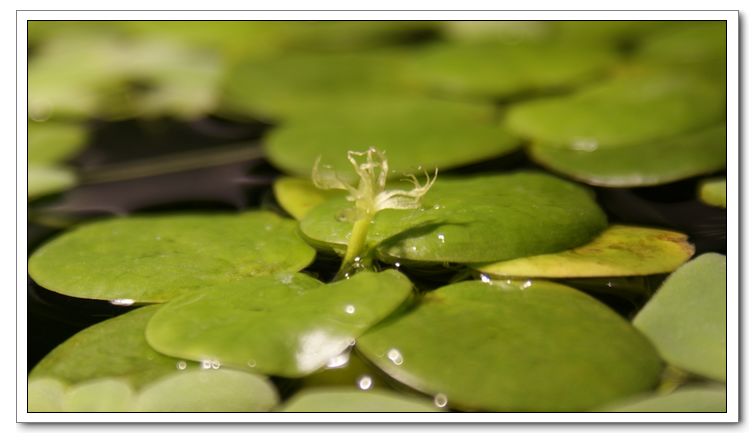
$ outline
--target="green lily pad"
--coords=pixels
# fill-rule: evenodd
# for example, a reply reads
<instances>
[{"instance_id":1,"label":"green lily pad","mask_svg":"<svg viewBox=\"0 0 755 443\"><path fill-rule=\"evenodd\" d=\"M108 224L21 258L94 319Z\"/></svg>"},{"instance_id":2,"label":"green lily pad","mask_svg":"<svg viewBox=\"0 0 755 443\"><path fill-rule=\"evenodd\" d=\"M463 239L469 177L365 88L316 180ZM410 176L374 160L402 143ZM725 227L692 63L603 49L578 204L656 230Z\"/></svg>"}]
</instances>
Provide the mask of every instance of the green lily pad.
<instances>
[{"instance_id":1,"label":"green lily pad","mask_svg":"<svg viewBox=\"0 0 755 443\"><path fill-rule=\"evenodd\" d=\"M29 380L54 378L70 384L75 384L103 378L120 378L130 383L134 388L138 388L160 377L193 365L155 352L147 343L144 337L144 331L148 321L156 311L158 306L140 308L89 327L71 337L48 354L34 367L30 374Z\"/></svg>"},{"instance_id":2,"label":"green lily pad","mask_svg":"<svg viewBox=\"0 0 755 443\"><path fill-rule=\"evenodd\" d=\"M588 46L566 45L555 42L534 42L514 44L507 42L492 42L457 44L439 44L417 54L408 70L417 83L430 90L456 96L487 97L506 97L527 92L548 90L576 85L595 78L616 62L616 56L610 51L598 46Z\"/></svg>"},{"instance_id":3,"label":"green lily pad","mask_svg":"<svg viewBox=\"0 0 755 443\"><path fill-rule=\"evenodd\" d=\"M545 174L528 172L465 178L439 178L422 200L423 208L412 210L397 210L389 209L379 212L369 230L367 243L377 248L378 257L389 263L409 261L443 263L470 263L502 260L565 250L586 243L606 227L606 218L588 191L581 187ZM351 203L342 196L329 200L313 209L301 220L300 229L304 236L319 247L344 251L352 224L348 216Z\"/></svg>"},{"instance_id":4,"label":"green lily pad","mask_svg":"<svg viewBox=\"0 0 755 443\"><path fill-rule=\"evenodd\" d=\"M395 379L429 395L443 395L451 407L464 410L508 411L580 411L653 388L663 366L651 344L627 322L607 307L583 293L565 286L546 282L530 281L521 283L484 282L464 282L444 287L425 295L419 307L404 316L378 326L359 338L357 345L360 352Z\"/></svg>"},{"instance_id":5,"label":"green lily pad","mask_svg":"<svg viewBox=\"0 0 755 443\"><path fill-rule=\"evenodd\" d=\"M258 412L271 410L278 403L278 395L273 385L264 377L250 373L226 369L206 370L196 369L170 375L144 388L137 397L134 409L139 412Z\"/></svg>"},{"instance_id":6,"label":"green lily pad","mask_svg":"<svg viewBox=\"0 0 755 443\"><path fill-rule=\"evenodd\" d=\"M649 337L661 355L669 364L690 372L720 381L726 381L726 256L714 253L706 253L696 258L673 272L650 300L637 315L633 321L634 325Z\"/></svg>"},{"instance_id":7,"label":"green lily pad","mask_svg":"<svg viewBox=\"0 0 755 443\"><path fill-rule=\"evenodd\" d=\"M146 327L146 339L152 347L166 354L188 359L209 361L217 365L245 368L251 367L262 373L290 377L298 377L314 372L347 349L356 337L392 312L405 301L412 291L412 286L408 279L396 271L390 270L378 274L367 272L357 274L350 279L326 285L303 274L284 274L274 277L261 277L209 288L176 298L162 307Z\"/></svg>"},{"instance_id":8,"label":"green lily pad","mask_svg":"<svg viewBox=\"0 0 755 443\"><path fill-rule=\"evenodd\" d=\"M694 176L718 171L726 167L726 139L725 128L722 124L702 130L662 140L610 149L597 149L593 151L568 150L545 144L536 144L528 151L532 158L544 166L583 182L598 186L615 187L652 186L676 181Z\"/></svg>"},{"instance_id":9,"label":"green lily pad","mask_svg":"<svg viewBox=\"0 0 755 443\"><path fill-rule=\"evenodd\" d=\"M30 379L28 383L27 394L27 408L28 412L61 412L64 410L63 403L65 397L67 386L62 382L54 378L37 378L35 379Z\"/></svg>"},{"instance_id":10,"label":"green lily pad","mask_svg":"<svg viewBox=\"0 0 755 443\"><path fill-rule=\"evenodd\" d=\"M77 179L74 173L66 167L29 164L27 170L27 186L28 184L27 195L29 200L63 191L71 187L76 183Z\"/></svg>"},{"instance_id":11,"label":"green lily pad","mask_svg":"<svg viewBox=\"0 0 755 443\"><path fill-rule=\"evenodd\" d=\"M726 178L718 178L716 179L711 179L703 181L700 185L699 190L699 198L706 204L719 207L726 208Z\"/></svg>"},{"instance_id":12,"label":"green lily pad","mask_svg":"<svg viewBox=\"0 0 755 443\"><path fill-rule=\"evenodd\" d=\"M163 302L184 292L259 275L268 275L280 272L295 272L307 266L314 259L314 250L301 240L296 231L296 223L265 211L251 211L240 214L179 215L132 217L91 223L68 232L39 248L29 260L29 273L38 284L53 291L75 297L136 302Z\"/></svg>"},{"instance_id":13,"label":"green lily pad","mask_svg":"<svg viewBox=\"0 0 755 443\"><path fill-rule=\"evenodd\" d=\"M725 118L725 89L718 84L693 75L676 72L660 73L629 74L584 89L568 96L534 100L513 106L506 116L506 125L518 134L555 149L560 148L582 151L594 151L630 145L637 145L670 137L714 124Z\"/></svg>"},{"instance_id":14,"label":"green lily pad","mask_svg":"<svg viewBox=\"0 0 755 443\"><path fill-rule=\"evenodd\" d=\"M330 198L337 196L344 196L341 191L319 189L314 186L311 179L284 176L275 180L273 184L273 190L276 200L280 206L297 220L301 219L312 209Z\"/></svg>"},{"instance_id":15,"label":"green lily pad","mask_svg":"<svg viewBox=\"0 0 755 443\"><path fill-rule=\"evenodd\" d=\"M63 410L67 412L127 412L131 410L134 396L134 392L129 384L119 379L108 379L106 378L78 384L69 388L63 401Z\"/></svg>"},{"instance_id":16,"label":"green lily pad","mask_svg":"<svg viewBox=\"0 0 755 443\"><path fill-rule=\"evenodd\" d=\"M76 124L53 122L46 122L42 123L34 122L29 122L28 127L28 160L29 164L41 165L52 165L66 159L83 147L86 140L86 131L83 126Z\"/></svg>"},{"instance_id":17,"label":"green lily pad","mask_svg":"<svg viewBox=\"0 0 755 443\"><path fill-rule=\"evenodd\" d=\"M705 386L697 386L683 387L669 394L662 395L658 394L643 396L602 408L600 412L718 412L726 412L726 390L724 385L707 385Z\"/></svg>"},{"instance_id":18,"label":"green lily pad","mask_svg":"<svg viewBox=\"0 0 755 443\"><path fill-rule=\"evenodd\" d=\"M371 52L318 54L296 54L263 59L255 58L239 65L231 70L223 87L223 106L226 111L268 119L286 118L315 108L313 112L330 114L338 104L335 100L348 98L352 96L378 95L402 93L410 88L401 73L406 56L399 52L384 52Z\"/></svg>"},{"instance_id":19,"label":"green lily pad","mask_svg":"<svg viewBox=\"0 0 755 443\"><path fill-rule=\"evenodd\" d=\"M694 254L694 247L688 242L686 235L672 231L629 226L613 225L608 228L589 243L573 249L552 254L539 255L475 266L479 271L492 276L513 277L568 278L650 275L671 272L688 260Z\"/></svg>"},{"instance_id":20,"label":"green lily pad","mask_svg":"<svg viewBox=\"0 0 755 443\"><path fill-rule=\"evenodd\" d=\"M264 145L270 161L277 167L293 175L309 177L316 160L320 157L322 165L330 165L340 176L356 178L353 168L347 161L347 150L363 151L373 146L386 152L390 163L390 177L399 177L405 173L417 172L419 166L431 171L437 168L441 170L465 165L499 156L512 151L518 146L518 141L504 129L494 123L496 110L491 106L418 98L403 98L360 99L333 101L332 106L315 112L299 114L269 133Z\"/></svg>"},{"instance_id":21,"label":"green lily pad","mask_svg":"<svg viewBox=\"0 0 755 443\"><path fill-rule=\"evenodd\" d=\"M441 412L442 410L434 405L432 401L398 394L388 391L377 390L365 391L345 388L337 389L332 388L328 389L310 389L299 392L293 397L281 408L279 412Z\"/></svg>"}]
</instances>

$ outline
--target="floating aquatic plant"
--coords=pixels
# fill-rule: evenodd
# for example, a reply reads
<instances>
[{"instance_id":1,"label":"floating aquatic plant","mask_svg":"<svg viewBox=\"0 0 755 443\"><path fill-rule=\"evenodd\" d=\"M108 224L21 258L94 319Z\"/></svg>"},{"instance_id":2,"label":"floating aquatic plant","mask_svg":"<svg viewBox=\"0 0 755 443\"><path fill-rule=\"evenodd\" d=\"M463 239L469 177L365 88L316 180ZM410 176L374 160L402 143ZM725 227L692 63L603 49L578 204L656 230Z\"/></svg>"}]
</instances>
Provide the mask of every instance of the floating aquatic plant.
<instances>
[{"instance_id":1,"label":"floating aquatic plant","mask_svg":"<svg viewBox=\"0 0 755 443\"><path fill-rule=\"evenodd\" d=\"M407 174L405 180L413 184L413 189L407 190L398 189L386 190L386 185L389 172L388 162L384 152L371 146L366 152L348 151L347 157L359 178L357 187L343 179L330 167L320 165L320 158L315 162L312 173L312 180L315 186L321 189L340 189L348 192L346 199L354 203L356 212L346 251L336 279L347 278L354 265L358 268L368 265L371 259L366 243L369 226L378 212L387 209L415 209L420 207L420 200L431 188L437 177L437 168L433 177L425 170L426 181L422 185L415 175Z\"/></svg>"}]
</instances>

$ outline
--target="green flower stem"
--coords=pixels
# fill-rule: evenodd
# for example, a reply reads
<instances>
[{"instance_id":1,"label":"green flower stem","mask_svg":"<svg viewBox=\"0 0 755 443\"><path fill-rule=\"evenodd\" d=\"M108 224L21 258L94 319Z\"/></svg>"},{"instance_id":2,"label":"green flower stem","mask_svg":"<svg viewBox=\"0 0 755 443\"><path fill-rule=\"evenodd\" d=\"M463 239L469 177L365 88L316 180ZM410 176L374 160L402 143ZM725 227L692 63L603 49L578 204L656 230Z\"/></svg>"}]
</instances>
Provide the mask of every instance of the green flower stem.
<instances>
[{"instance_id":1,"label":"green flower stem","mask_svg":"<svg viewBox=\"0 0 755 443\"><path fill-rule=\"evenodd\" d=\"M336 276L336 280L341 280L354 268L356 264L355 260L360 257L360 264L364 264L361 260L368 260L364 253L365 249L368 230L373 218L372 213L362 217L354 223L348 243L346 252L339 270Z\"/></svg>"}]
</instances>

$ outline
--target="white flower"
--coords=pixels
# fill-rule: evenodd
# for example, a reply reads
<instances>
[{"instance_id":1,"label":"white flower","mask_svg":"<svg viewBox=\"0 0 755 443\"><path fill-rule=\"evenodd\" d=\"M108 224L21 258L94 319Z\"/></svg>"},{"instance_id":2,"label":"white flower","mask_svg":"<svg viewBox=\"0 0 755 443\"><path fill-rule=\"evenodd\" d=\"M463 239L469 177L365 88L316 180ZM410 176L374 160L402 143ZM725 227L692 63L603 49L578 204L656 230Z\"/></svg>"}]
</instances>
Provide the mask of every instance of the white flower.
<instances>
[{"instance_id":1,"label":"white flower","mask_svg":"<svg viewBox=\"0 0 755 443\"><path fill-rule=\"evenodd\" d=\"M425 171L426 181L424 185L420 183L416 176L408 174L405 180L413 184L414 188L410 190L385 190L389 170L385 153L371 146L366 152L348 151L348 160L353 166L359 178L359 184L355 187L339 177L328 165L321 168L319 157L315 163L312 173L312 179L315 186L321 189L340 189L348 191L347 199L354 202L361 216L371 216L384 209L414 209L420 207L420 200L429 190L437 178L438 170L436 169L433 178Z\"/></svg>"}]
</instances>

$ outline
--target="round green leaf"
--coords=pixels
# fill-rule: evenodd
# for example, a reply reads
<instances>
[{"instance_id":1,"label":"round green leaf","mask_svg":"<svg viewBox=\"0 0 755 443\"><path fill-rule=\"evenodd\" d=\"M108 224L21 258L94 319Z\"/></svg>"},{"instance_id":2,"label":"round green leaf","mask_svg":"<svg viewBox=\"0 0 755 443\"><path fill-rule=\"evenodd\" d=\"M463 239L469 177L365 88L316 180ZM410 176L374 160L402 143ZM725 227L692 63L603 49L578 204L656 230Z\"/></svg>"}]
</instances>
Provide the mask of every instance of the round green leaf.
<instances>
[{"instance_id":1,"label":"round green leaf","mask_svg":"<svg viewBox=\"0 0 755 443\"><path fill-rule=\"evenodd\" d=\"M283 406L280 412L442 412L431 401L397 394L393 392L379 390L363 391L347 388L310 389L299 392Z\"/></svg>"},{"instance_id":2,"label":"round green leaf","mask_svg":"<svg viewBox=\"0 0 755 443\"><path fill-rule=\"evenodd\" d=\"M76 175L66 167L29 164L27 170L28 175L27 179L28 186L27 195L29 200L65 190L73 186L76 182Z\"/></svg>"},{"instance_id":3,"label":"round green leaf","mask_svg":"<svg viewBox=\"0 0 755 443\"><path fill-rule=\"evenodd\" d=\"M315 187L310 179L283 176L276 179L273 185L273 190L276 200L280 206L296 219L300 220L312 209L328 199L336 196L343 195L340 191L321 190Z\"/></svg>"},{"instance_id":4,"label":"round green leaf","mask_svg":"<svg viewBox=\"0 0 755 443\"><path fill-rule=\"evenodd\" d=\"M651 344L627 322L607 307L583 293L565 286L547 282L527 281L522 283L484 282L464 282L444 287L426 295L419 306L403 317L381 324L360 338L357 345L360 352L395 379L429 395L443 395L451 407L467 410L510 411L583 411L604 403L652 388L659 378L662 365Z\"/></svg>"},{"instance_id":5,"label":"round green leaf","mask_svg":"<svg viewBox=\"0 0 755 443\"><path fill-rule=\"evenodd\" d=\"M66 233L38 249L29 260L29 273L38 284L56 292L76 297L137 302L163 302L186 291L259 275L268 275L279 272L295 272L307 266L314 259L314 250L301 240L296 232L296 223L265 211L251 211L240 214L168 215L123 218L91 223Z\"/></svg>"},{"instance_id":6,"label":"round green leaf","mask_svg":"<svg viewBox=\"0 0 755 443\"><path fill-rule=\"evenodd\" d=\"M288 377L297 377L311 373L322 367L349 347L355 338L392 312L405 301L412 291L412 285L401 273L390 270L378 274L367 272L357 274L350 279L326 285L303 274L284 274L274 277L261 277L210 288L176 298L162 307L146 327L146 339L152 347L166 354L188 359L208 361L212 364L242 368L250 368L263 373Z\"/></svg>"},{"instance_id":7,"label":"round green leaf","mask_svg":"<svg viewBox=\"0 0 755 443\"><path fill-rule=\"evenodd\" d=\"M602 408L600 412L659 412L663 413L674 412L726 412L726 390L724 385L705 385L698 386L683 387L669 394L658 394L648 395L614 404L608 407Z\"/></svg>"},{"instance_id":8,"label":"round green leaf","mask_svg":"<svg viewBox=\"0 0 755 443\"><path fill-rule=\"evenodd\" d=\"M157 305L140 308L89 327L71 337L48 354L34 367L30 374L30 380L52 378L73 384L104 378L122 378L138 388L158 378L189 366L186 362L180 361L155 352L147 343L144 337L144 331L148 321L157 310Z\"/></svg>"},{"instance_id":9,"label":"round green leaf","mask_svg":"<svg viewBox=\"0 0 755 443\"><path fill-rule=\"evenodd\" d=\"M416 82L431 90L453 95L480 97L505 97L532 91L540 91L571 86L593 79L616 61L615 55L603 48L596 46L565 45L552 42L524 42L517 44L506 42L486 42L474 44L439 44L415 55L409 69Z\"/></svg>"},{"instance_id":10,"label":"round green leaf","mask_svg":"<svg viewBox=\"0 0 755 443\"><path fill-rule=\"evenodd\" d=\"M422 200L422 208L414 210L399 210L389 209L379 212L369 229L368 244L377 247L378 255L387 262L409 261L443 263L447 262L464 263L500 260L560 251L584 244L606 227L606 217L588 192L581 187L545 174L528 172L465 178L439 178ZM352 223L348 216L351 203L343 197L337 197L329 200L309 212L302 220L300 226L301 232L311 241L321 247L345 250Z\"/></svg>"},{"instance_id":11,"label":"round green leaf","mask_svg":"<svg viewBox=\"0 0 755 443\"><path fill-rule=\"evenodd\" d=\"M45 122L41 123L30 121L28 125L28 160L29 164L41 165L49 165L58 163L68 158L78 150L83 147L86 140L86 132L83 126L76 124L53 122Z\"/></svg>"},{"instance_id":12,"label":"round green leaf","mask_svg":"<svg viewBox=\"0 0 755 443\"><path fill-rule=\"evenodd\" d=\"M703 181L700 185L699 190L699 197L705 204L726 208L726 178L718 178L716 179L711 179Z\"/></svg>"},{"instance_id":13,"label":"round green leaf","mask_svg":"<svg viewBox=\"0 0 755 443\"><path fill-rule=\"evenodd\" d=\"M28 383L27 394L27 408L28 412L60 412L64 411L63 404L67 387L64 383L54 378L41 378L30 379Z\"/></svg>"},{"instance_id":14,"label":"round green leaf","mask_svg":"<svg viewBox=\"0 0 755 443\"><path fill-rule=\"evenodd\" d=\"M67 412L126 412L131 411L134 393L130 385L122 380L105 378L77 384L68 390L63 401L63 410Z\"/></svg>"},{"instance_id":15,"label":"round green leaf","mask_svg":"<svg viewBox=\"0 0 755 443\"><path fill-rule=\"evenodd\" d=\"M512 107L506 117L506 125L520 135L551 147L590 152L620 146L637 145L674 136L719 122L725 117L725 90L717 83L692 75L658 72L622 76L585 89L571 95L530 101Z\"/></svg>"},{"instance_id":16,"label":"round green leaf","mask_svg":"<svg viewBox=\"0 0 755 443\"><path fill-rule=\"evenodd\" d=\"M726 381L726 256L714 253L706 253L687 263L671 274L651 299L636 316L633 322L635 326L648 336L663 357L669 364L693 373L721 381Z\"/></svg>"},{"instance_id":17,"label":"round green leaf","mask_svg":"<svg viewBox=\"0 0 755 443\"><path fill-rule=\"evenodd\" d=\"M517 148L517 141L504 129L494 123L495 110L492 106L435 100L426 98L405 98L357 99L332 102L332 106L309 113L299 114L269 133L265 145L269 160L277 167L293 175L309 177L316 160L320 157L322 165L330 165L339 176L356 178L352 165L347 162L347 150L363 151L373 146L386 152L390 163L392 177L399 177L405 173L417 172L419 166L428 170L452 168L492 158L509 152Z\"/></svg>"},{"instance_id":18,"label":"round green leaf","mask_svg":"<svg viewBox=\"0 0 755 443\"><path fill-rule=\"evenodd\" d=\"M314 112L330 115L338 104L335 100L357 96L391 94L409 90L401 75L405 56L397 52L358 52L360 53L296 54L263 59L252 59L234 68L229 74L223 88L223 107L236 113L271 119L277 119L304 112L314 107Z\"/></svg>"},{"instance_id":19,"label":"round green leaf","mask_svg":"<svg viewBox=\"0 0 755 443\"><path fill-rule=\"evenodd\" d=\"M671 272L688 260L694 252L694 247L687 242L687 235L666 230L618 225L612 225L589 243L570 250L555 253L527 257L475 266L479 271L493 276L510 277L570 278L649 275Z\"/></svg>"},{"instance_id":20,"label":"round green leaf","mask_svg":"<svg viewBox=\"0 0 755 443\"><path fill-rule=\"evenodd\" d=\"M226 369L211 369L207 370L195 369L167 376L144 388L139 394L135 402L135 410L139 412L258 412L271 410L278 403L278 395L273 385L264 377L249 373Z\"/></svg>"},{"instance_id":21,"label":"round green leaf","mask_svg":"<svg viewBox=\"0 0 755 443\"><path fill-rule=\"evenodd\" d=\"M535 144L529 151L532 158L542 165L583 182L598 186L615 187L650 186L668 183L694 176L722 170L726 165L726 141L725 126L719 125L707 129L662 140L610 149L597 149L593 151L568 150L545 144Z\"/></svg>"}]
</instances>

